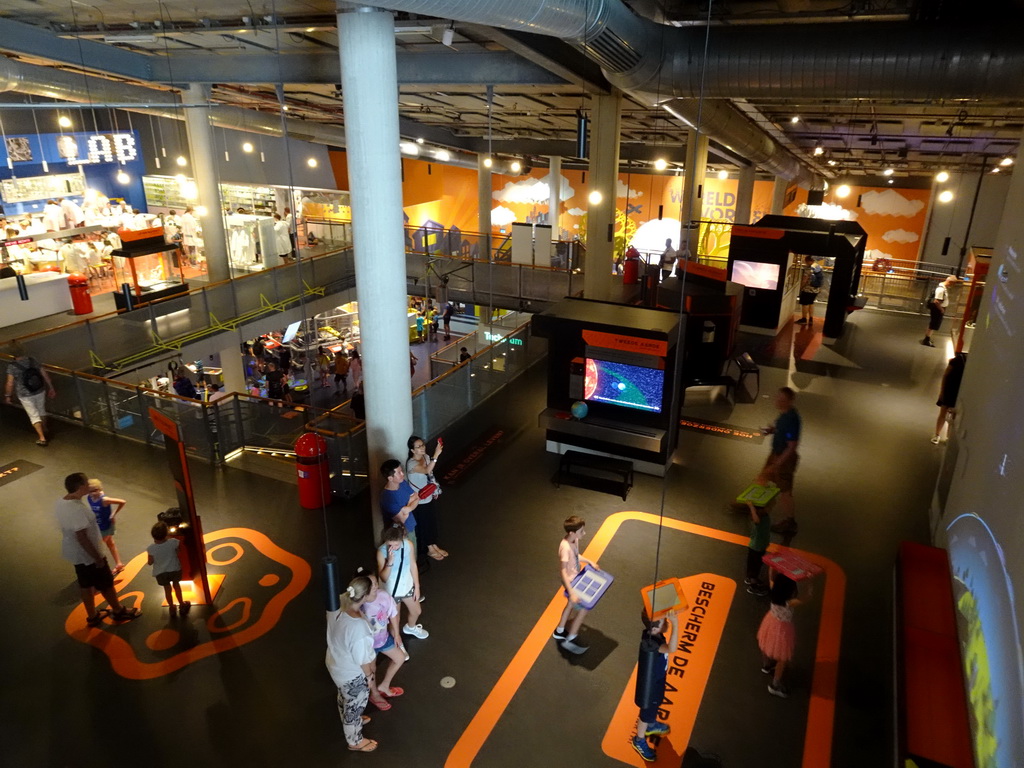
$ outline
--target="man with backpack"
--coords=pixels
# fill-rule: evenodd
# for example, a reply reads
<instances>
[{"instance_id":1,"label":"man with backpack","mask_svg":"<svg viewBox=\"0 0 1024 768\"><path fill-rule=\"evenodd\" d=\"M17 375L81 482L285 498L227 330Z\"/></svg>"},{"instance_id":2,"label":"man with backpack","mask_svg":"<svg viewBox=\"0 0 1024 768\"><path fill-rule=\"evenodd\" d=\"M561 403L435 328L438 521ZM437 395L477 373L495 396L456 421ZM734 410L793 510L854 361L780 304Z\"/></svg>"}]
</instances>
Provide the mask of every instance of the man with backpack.
<instances>
[{"instance_id":1,"label":"man with backpack","mask_svg":"<svg viewBox=\"0 0 1024 768\"><path fill-rule=\"evenodd\" d=\"M934 347L931 337L934 331L939 330L949 301L948 288L958 281L956 275L949 275L943 282L936 286L927 304L930 314L930 321L924 337L920 343L925 346Z\"/></svg>"},{"instance_id":2,"label":"man with backpack","mask_svg":"<svg viewBox=\"0 0 1024 768\"><path fill-rule=\"evenodd\" d=\"M813 325L813 306L824 281L822 268L811 255L805 255L803 275L798 300L801 310L801 318L796 321L797 324Z\"/></svg>"},{"instance_id":3,"label":"man with backpack","mask_svg":"<svg viewBox=\"0 0 1024 768\"><path fill-rule=\"evenodd\" d=\"M45 408L45 399L47 395L52 399L56 394L47 372L34 358L29 357L21 346L16 341L12 346L13 361L8 365L5 392L5 402L10 405L12 396L16 394L38 436L37 445L44 446L48 444L44 430L46 413Z\"/></svg>"}]
</instances>

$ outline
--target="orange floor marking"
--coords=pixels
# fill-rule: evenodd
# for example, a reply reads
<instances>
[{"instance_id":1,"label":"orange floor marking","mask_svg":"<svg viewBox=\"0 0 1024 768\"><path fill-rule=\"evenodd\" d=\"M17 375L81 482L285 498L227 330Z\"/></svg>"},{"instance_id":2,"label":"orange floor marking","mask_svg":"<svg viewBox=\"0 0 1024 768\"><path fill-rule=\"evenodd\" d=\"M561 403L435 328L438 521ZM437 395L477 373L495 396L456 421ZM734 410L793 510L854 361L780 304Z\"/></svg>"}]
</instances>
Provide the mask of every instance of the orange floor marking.
<instances>
[{"instance_id":1,"label":"orange floor marking","mask_svg":"<svg viewBox=\"0 0 1024 768\"><path fill-rule=\"evenodd\" d=\"M646 763L630 744L636 728L638 708L634 702L638 667L634 668L602 742L602 749L607 756L638 768L647 765L677 768L688 745L736 588L735 581L726 577L706 573L680 579L689 605L680 615L682 633L678 650L670 655L666 683L665 699L659 711L659 720L671 726L671 733L659 741L656 761Z\"/></svg>"},{"instance_id":2,"label":"orange floor marking","mask_svg":"<svg viewBox=\"0 0 1024 768\"><path fill-rule=\"evenodd\" d=\"M180 582L182 590L182 596L184 600L190 603L194 606L207 604L205 596L201 590L197 590L194 581L188 581L184 580ZM208 574L208 580L212 598L215 600L225 578L225 574ZM161 607L169 607L166 598L161 603Z\"/></svg>"},{"instance_id":3,"label":"orange floor marking","mask_svg":"<svg viewBox=\"0 0 1024 768\"><path fill-rule=\"evenodd\" d=\"M804 749L802 768L827 768L830 763L835 704L835 695L845 589L845 575L836 563L816 554L793 548L791 551L822 566L826 575ZM449 754L444 768L466 768L470 766L550 639L564 606L564 599L559 588L533 628ZM746 547L749 537L642 512L621 512L609 516L593 538L583 555L598 562L620 526L627 521L644 522L702 536ZM784 548L771 545L772 550Z\"/></svg>"}]
</instances>

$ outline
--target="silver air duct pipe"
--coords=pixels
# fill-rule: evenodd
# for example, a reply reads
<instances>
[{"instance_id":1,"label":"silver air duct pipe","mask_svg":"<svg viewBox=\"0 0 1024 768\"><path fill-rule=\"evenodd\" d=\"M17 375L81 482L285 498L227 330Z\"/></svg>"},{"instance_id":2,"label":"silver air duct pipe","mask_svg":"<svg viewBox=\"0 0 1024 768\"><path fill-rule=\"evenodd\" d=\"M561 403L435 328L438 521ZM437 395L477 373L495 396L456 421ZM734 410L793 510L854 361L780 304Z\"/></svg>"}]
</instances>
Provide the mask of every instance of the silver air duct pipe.
<instances>
[{"instance_id":1,"label":"silver air duct pipe","mask_svg":"<svg viewBox=\"0 0 1024 768\"><path fill-rule=\"evenodd\" d=\"M1024 49L1013 25L968 29L885 23L723 27L712 28L705 62L705 28L671 28L637 16L619 0L470 0L382 0L378 4L396 10L558 37L586 53L602 67L611 83L629 93L658 94L659 99L787 97L878 98L925 99L952 98L1019 98L1024 95ZM700 129L721 143L734 146L763 144L763 132L731 108L709 107L705 101ZM781 176L792 179L802 166L770 137L771 152L759 165Z\"/></svg>"},{"instance_id":2,"label":"silver air duct pipe","mask_svg":"<svg viewBox=\"0 0 1024 768\"><path fill-rule=\"evenodd\" d=\"M172 119L184 120L183 109L177 95L172 91L149 88L61 70L22 63L0 56L0 92L12 92L79 103L94 104L99 107L109 104L118 104L119 108ZM240 107L213 105L211 109L211 124L218 127L278 137L283 136L282 121L279 114L268 112L262 113ZM287 118L283 124L289 138L344 147L345 135L343 128ZM136 109L130 104L139 104Z\"/></svg>"}]
</instances>

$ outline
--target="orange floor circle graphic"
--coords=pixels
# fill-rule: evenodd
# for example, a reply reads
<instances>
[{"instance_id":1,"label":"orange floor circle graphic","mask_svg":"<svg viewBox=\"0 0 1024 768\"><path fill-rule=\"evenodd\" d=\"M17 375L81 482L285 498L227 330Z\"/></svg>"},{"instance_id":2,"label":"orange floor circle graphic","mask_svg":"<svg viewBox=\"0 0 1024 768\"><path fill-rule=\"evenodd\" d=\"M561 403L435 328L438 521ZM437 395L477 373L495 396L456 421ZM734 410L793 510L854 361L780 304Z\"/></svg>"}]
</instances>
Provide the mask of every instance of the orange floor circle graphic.
<instances>
[{"instance_id":1,"label":"orange floor circle graphic","mask_svg":"<svg viewBox=\"0 0 1024 768\"><path fill-rule=\"evenodd\" d=\"M221 633L230 631L245 624L249 620L251 611L252 602L250 598L246 597L240 597L230 602L223 608L219 610L210 617L207 622L207 627L211 633ZM236 605L241 607L241 616L236 620L230 624L222 626L218 626L218 621L227 617L229 613L235 610Z\"/></svg>"},{"instance_id":2,"label":"orange floor circle graphic","mask_svg":"<svg viewBox=\"0 0 1024 768\"><path fill-rule=\"evenodd\" d=\"M162 651L167 650L175 646L179 641L180 635L177 630L169 629L162 629L150 634L145 641L147 647L152 650L157 651Z\"/></svg>"},{"instance_id":3,"label":"orange floor circle graphic","mask_svg":"<svg viewBox=\"0 0 1024 768\"><path fill-rule=\"evenodd\" d=\"M277 574L267 574L260 578L258 582L260 586L268 587L276 585L279 582L280 578Z\"/></svg>"},{"instance_id":4,"label":"orange floor circle graphic","mask_svg":"<svg viewBox=\"0 0 1024 768\"><path fill-rule=\"evenodd\" d=\"M231 564L240 559L243 553L241 546L233 542L227 542L207 549L207 560L209 564L222 566ZM217 551L226 548L232 548L234 551L234 555L228 559L224 560L215 559L214 555Z\"/></svg>"}]
</instances>

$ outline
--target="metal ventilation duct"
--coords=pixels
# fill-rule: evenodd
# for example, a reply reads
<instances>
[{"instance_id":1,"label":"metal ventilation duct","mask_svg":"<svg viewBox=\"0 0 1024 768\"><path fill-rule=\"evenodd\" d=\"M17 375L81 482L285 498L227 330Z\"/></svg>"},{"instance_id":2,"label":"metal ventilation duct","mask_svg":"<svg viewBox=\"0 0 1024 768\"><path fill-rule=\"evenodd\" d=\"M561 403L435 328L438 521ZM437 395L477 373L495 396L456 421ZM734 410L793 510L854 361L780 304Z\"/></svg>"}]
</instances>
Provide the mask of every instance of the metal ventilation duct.
<instances>
[{"instance_id":1,"label":"metal ventilation duct","mask_svg":"<svg viewBox=\"0 0 1024 768\"><path fill-rule=\"evenodd\" d=\"M179 120L184 120L184 110L176 94L170 91L154 89L15 61L0 56L0 92L13 92L79 103L103 105L113 104L122 109ZM278 114L228 106L214 105L210 110L211 122L213 126L279 137L286 131L289 138L344 147L345 135L343 128L287 118L283 122Z\"/></svg>"},{"instance_id":2,"label":"metal ventilation duct","mask_svg":"<svg viewBox=\"0 0 1024 768\"><path fill-rule=\"evenodd\" d=\"M723 27L711 28L705 60L705 28L672 28L637 16L618 0L434 0L382 0L376 4L397 10L558 37L585 52L602 66L610 82L625 91L656 99L806 97L921 99L960 98L1019 98L1024 96L1024 48L1016 26L992 24L973 28L881 23ZM736 149L746 144L771 148L758 164L789 179L802 168L790 154L732 108L703 104L701 131Z\"/></svg>"}]
</instances>

